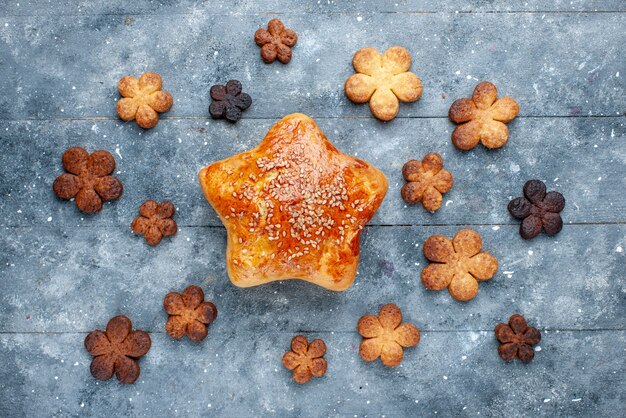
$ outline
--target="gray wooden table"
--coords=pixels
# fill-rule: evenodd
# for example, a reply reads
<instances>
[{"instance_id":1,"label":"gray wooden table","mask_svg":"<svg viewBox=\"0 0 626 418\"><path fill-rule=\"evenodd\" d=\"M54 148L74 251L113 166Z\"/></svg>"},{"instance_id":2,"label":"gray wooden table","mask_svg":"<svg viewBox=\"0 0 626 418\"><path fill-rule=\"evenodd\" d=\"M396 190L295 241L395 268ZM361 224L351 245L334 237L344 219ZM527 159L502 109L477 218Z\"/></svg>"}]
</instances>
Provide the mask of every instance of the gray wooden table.
<instances>
[{"instance_id":1,"label":"gray wooden table","mask_svg":"<svg viewBox=\"0 0 626 418\"><path fill-rule=\"evenodd\" d=\"M374 1L135 0L85 1L13 0L0 4L0 227L0 416L305 416L538 415L623 416L626 412L626 202L625 86L626 4L620 0L586 1ZM362 236L362 257L356 284L344 293L333 293L303 282L291 281L242 290L231 285L225 273L225 231L200 192L196 174L204 165L255 146L274 122L293 111L311 115L339 149L378 165L390 179L389 195ZM406 46L413 56L412 70L421 77L425 90L420 102L401 106L399 117L387 125L372 118L366 105L352 105L342 92L354 52L365 45L383 50L392 45ZM499 272L470 303L455 303L446 292L426 292L418 277L426 262L421 250L424 239L435 232L450 236L464 226L482 234L485 248L500 260ZM510 124L510 143L499 151L477 148L464 154L452 148L447 110L454 99L469 96L479 80L490 80L520 103L520 116ZM95 216L82 215L72 203L56 200L50 186L60 171L60 154L72 145L112 151L118 162L117 175L125 184L124 196ZM142 374L135 385L95 381L88 372L91 358L82 346L86 334L119 313L129 316L136 327L150 332L154 346L140 362ZM358 355L357 319L391 301L423 332L419 347L407 350L402 366L394 369L362 362ZM523 241L505 207L529 178L538 178L565 195L564 227L559 236ZM157 70L176 103L153 130L144 131L115 117L116 83L122 75ZM164 332L163 296L191 284L201 285L220 310L205 342L173 341ZM456 184L434 216L417 207L406 207L399 195L403 162L439 151ZM327 341L329 370L325 376L304 386L295 385L280 361L293 336L300 333ZM493 327L518 311L543 332L533 363L504 363L498 356ZM146 198L175 201L180 232L154 249L128 229L140 203ZM300 36L290 65L263 65L252 33L273 17L279 17ZM237 125L208 119L209 86L239 78L254 103Z\"/></svg>"}]
</instances>

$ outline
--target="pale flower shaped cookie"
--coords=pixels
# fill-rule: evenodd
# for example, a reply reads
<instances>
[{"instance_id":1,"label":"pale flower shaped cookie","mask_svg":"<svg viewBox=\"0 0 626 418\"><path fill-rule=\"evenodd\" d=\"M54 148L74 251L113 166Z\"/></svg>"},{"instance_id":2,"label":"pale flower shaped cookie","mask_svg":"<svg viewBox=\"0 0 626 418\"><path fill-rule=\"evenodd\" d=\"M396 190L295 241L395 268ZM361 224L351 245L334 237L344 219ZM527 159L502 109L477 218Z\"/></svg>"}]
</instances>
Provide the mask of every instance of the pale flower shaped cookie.
<instances>
[{"instance_id":1,"label":"pale flower shaped cookie","mask_svg":"<svg viewBox=\"0 0 626 418\"><path fill-rule=\"evenodd\" d=\"M416 102L422 95L422 85L420 79L413 73L408 71L411 65L411 54L404 48L395 46L390 48L382 55L374 48L362 48L353 56L353 65L357 73L348 78L345 85L345 91L348 98L355 103L364 103L369 102L370 108L375 117L384 121L389 121L395 118L399 110L399 101L408 102Z\"/></svg>"},{"instance_id":2,"label":"pale flower shaped cookie","mask_svg":"<svg viewBox=\"0 0 626 418\"><path fill-rule=\"evenodd\" d=\"M482 243L480 235L471 229L462 229L451 240L441 235L432 235L424 242L424 254L431 263L424 268L421 275L424 286L431 290L441 290L447 287L450 294L454 299L461 301L467 301L475 297L478 291L478 281L485 281L491 279L495 274L498 268L498 263L496 258L490 254L481 251Z\"/></svg>"},{"instance_id":3,"label":"pale flower shaped cookie","mask_svg":"<svg viewBox=\"0 0 626 418\"><path fill-rule=\"evenodd\" d=\"M148 72L141 75L138 79L131 76L126 76L121 79L118 84L119 93L124 97L117 102L117 112L120 118L125 121L130 121L135 120L140 127L146 129L153 128L158 123L159 117L158 113L168 112L173 104L173 99L171 94L161 90L162 84L162 80L159 74L152 72Z\"/></svg>"},{"instance_id":4,"label":"pale flower shaped cookie","mask_svg":"<svg viewBox=\"0 0 626 418\"><path fill-rule=\"evenodd\" d=\"M380 357L383 364L388 367L395 367L399 365L403 358L403 348L412 347L418 344L420 339L420 330L412 324L408 323L402 323L402 314L400 308L394 304L386 304L380 310L378 316L366 315L360 318L357 328L360 335L364 337L360 345L359 351L360 357L368 363Z\"/></svg>"},{"instance_id":5,"label":"pale flower shaped cookie","mask_svg":"<svg viewBox=\"0 0 626 418\"><path fill-rule=\"evenodd\" d=\"M497 98L498 92L496 86L489 82L481 82L476 86L471 99L465 98L456 100L449 109L449 119L453 122L460 125L456 127L452 134L452 140L455 146L462 150L469 150L473 148L480 142L487 148L500 148L505 145L508 140L508 127L504 124L513 120L519 112L519 107L516 101L510 97Z\"/></svg>"}]
</instances>

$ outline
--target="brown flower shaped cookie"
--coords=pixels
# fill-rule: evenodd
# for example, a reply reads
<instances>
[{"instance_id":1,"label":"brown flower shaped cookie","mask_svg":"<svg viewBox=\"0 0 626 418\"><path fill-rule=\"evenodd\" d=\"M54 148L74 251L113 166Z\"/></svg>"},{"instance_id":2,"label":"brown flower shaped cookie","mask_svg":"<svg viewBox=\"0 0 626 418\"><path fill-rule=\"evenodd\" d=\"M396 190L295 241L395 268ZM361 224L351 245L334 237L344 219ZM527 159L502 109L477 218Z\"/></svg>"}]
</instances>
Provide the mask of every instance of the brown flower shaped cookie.
<instances>
[{"instance_id":1,"label":"brown flower shaped cookie","mask_svg":"<svg viewBox=\"0 0 626 418\"><path fill-rule=\"evenodd\" d=\"M118 199L123 194L123 186L120 180L110 175L115 169L115 160L109 152L101 150L89 154L85 149L78 147L72 147L64 152L62 156L62 165L66 172L56 178L53 184L53 190L57 197L68 200L74 198L76 205L82 212L91 213L100 211L104 202Z\"/></svg>"},{"instance_id":2,"label":"brown flower shaped cookie","mask_svg":"<svg viewBox=\"0 0 626 418\"><path fill-rule=\"evenodd\" d=\"M286 64L291 61L292 53L291 49L297 42L297 35L292 29L286 29L284 25L280 20L275 18L269 21L268 25L268 29L261 28L256 31L254 37L256 44L261 47L261 54L262 60L266 63L271 63L278 59L281 63Z\"/></svg>"},{"instance_id":3,"label":"brown flower shaped cookie","mask_svg":"<svg viewBox=\"0 0 626 418\"><path fill-rule=\"evenodd\" d=\"M172 202L166 201L159 203L153 200L147 200L140 206L140 215L132 221L131 228L135 234L143 234L148 244L155 246L159 244L164 236L174 236L177 232L177 225L173 218L175 212L175 208Z\"/></svg>"},{"instance_id":4,"label":"brown flower shaped cookie","mask_svg":"<svg viewBox=\"0 0 626 418\"><path fill-rule=\"evenodd\" d=\"M460 125L455 128L452 134L452 140L455 146L462 150L469 150L473 148L480 142L487 148L499 148L505 145L508 139L508 130L505 124L513 120L519 112L519 107L516 101L510 97L497 98L497 87L489 82L481 82L476 87L471 99L465 98L456 100L449 109L449 119L453 122Z\"/></svg>"},{"instance_id":5,"label":"brown flower shaped cookie","mask_svg":"<svg viewBox=\"0 0 626 418\"><path fill-rule=\"evenodd\" d=\"M510 201L508 205L508 210L512 216L518 219L522 219L519 232L522 238L527 239L531 239L537 236L543 230L547 235L552 236L561 231L563 224L560 213L564 208L565 204L565 200L562 194L556 191L546 192L546 187L545 183L539 180L530 180L525 183L523 189L524 197L518 197Z\"/></svg>"},{"instance_id":6,"label":"brown flower shaped cookie","mask_svg":"<svg viewBox=\"0 0 626 418\"><path fill-rule=\"evenodd\" d=\"M368 363L380 357L383 364L388 367L394 367L399 365L403 358L403 348L412 347L418 344L420 339L420 332L418 328L409 323L402 323L402 316L400 308L394 304L386 304L380 310L378 316L368 315L361 317L358 323L358 332L364 338L360 345L359 351L360 357Z\"/></svg>"},{"instance_id":7,"label":"brown flower shaped cookie","mask_svg":"<svg viewBox=\"0 0 626 418\"><path fill-rule=\"evenodd\" d=\"M318 377L322 377L325 373L327 369L327 362L323 357L326 352L326 346L323 340L319 339L315 339L309 344L305 336L300 335L293 338L291 344L291 351L286 352L282 360L284 366L288 369L293 371L293 378L296 383L303 384L309 382L313 376Z\"/></svg>"},{"instance_id":8,"label":"brown flower shaped cookie","mask_svg":"<svg viewBox=\"0 0 626 418\"><path fill-rule=\"evenodd\" d=\"M211 87L210 94L212 101L209 107L209 112L213 119L220 119L222 118L234 123L240 119L243 111L250 107L252 103L252 98L247 93L243 93L241 83L237 80L230 80L224 85L215 85Z\"/></svg>"},{"instance_id":9,"label":"brown flower shaped cookie","mask_svg":"<svg viewBox=\"0 0 626 418\"><path fill-rule=\"evenodd\" d=\"M159 118L158 113L168 112L173 104L173 99L171 94L161 90L162 84L161 76L157 73L152 72L148 72L141 75L138 79L131 76L125 76L119 81L118 86L119 91L123 98L117 102L117 112L121 119L125 121L130 121L135 120L140 127L146 129L152 128L157 125Z\"/></svg>"},{"instance_id":10,"label":"brown flower shaped cookie","mask_svg":"<svg viewBox=\"0 0 626 418\"><path fill-rule=\"evenodd\" d=\"M411 65L411 54L404 48L395 46L390 48L381 56L375 48L361 48L353 57L353 65L357 74L352 75L346 82L344 89L347 96L353 103L364 103L369 102L370 108L375 117L384 121L389 121L395 118L399 110L399 101L408 102L416 102L422 95L422 85L420 79L413 73L408 71Z\"/></svg>"},{"instance_id":11,"label":"brown flower shaped cookie","mask_svg":"<svg viewBox=\"0 0 626 418\"><path fill-rule=\"evenodd\" d=\"M478 291L478 281L485 281L491 279L495 274L498 268L498 262L492 255L481 251L482 243L480 235L471 229L462 229L451 240L441 235L432 235L424 242L424 254L431 263L424 268L421 275L424 286L431 290L441 290L447 287L451 296L455 299L461 301L467 301L475 297Z\"/></svg>"},{"instance_id":12,"label":"brown flower shaped cookie","mask_svg":"<svg viewBox=\"0 0 626 418\"><path fill-rule=\"evenodd\" d=\"M193 285L186 288L182 294L175 292L171 292L167 294L164 300L163 305L169 317L165 327L168 334L175 339L179 339L186 335L192 340L197 342L203 340L208 334L208 325L212 323L217 317L217 308L213 303L204 301L204 293L200 287Z\"/></svg>"},{"instance_id":13,"label":"brown flower shaped cookie","mask_svg":"<svg viewBox=\"0 0 626 418\"><path fill-rule=\"evenodd\" d=\"M510 317L508 324L500 323L495 327L495 335L500 344L498 348L498 352L501 358L506 361L510 361L517 357L522 361L526 363L530 362L534 356L534 349L532 346L538 344L541 339L541 335L538 329L528 326L525 318L518 314L515 314Z\"/></svg>"},{"instance_id":14,"label":"brown flower shaped cookie","mask_svg":"<svg viewBox=\"0 0 626 418\"><path fill-rule=\"evenodd\" d=\"M98 380L109 380L114 374L121 383L130 384L134 383L140 375L140 368L137 360L148 352L151 346L151 338L146 332L139 330L132 331L132 323L127 317L119 315L111 319L106 326L106 331L96 330L90 333L85 339L84 344L86 349L94 358L90 367L91 374Z\"/></svg>"},{"instance_id":15,"label":"brown flower shaped cookie","mask_svg":"<svg viewBox=\"0 0 626 418\"><path fill-rule=\"evenodd\" d=\"M452 188L453 182L453 177L451 173L443 168L443 161L440 155L436 153L430 153L425 156L421 162L417 160L411 160L404 164L402 171L404 177L407 182L401 189L401 196L408 204L415 204L421 202L424 208L430 212L433 213L441 207L442 201L442 194L447 192Z\"/></svg>"}]
</instances>

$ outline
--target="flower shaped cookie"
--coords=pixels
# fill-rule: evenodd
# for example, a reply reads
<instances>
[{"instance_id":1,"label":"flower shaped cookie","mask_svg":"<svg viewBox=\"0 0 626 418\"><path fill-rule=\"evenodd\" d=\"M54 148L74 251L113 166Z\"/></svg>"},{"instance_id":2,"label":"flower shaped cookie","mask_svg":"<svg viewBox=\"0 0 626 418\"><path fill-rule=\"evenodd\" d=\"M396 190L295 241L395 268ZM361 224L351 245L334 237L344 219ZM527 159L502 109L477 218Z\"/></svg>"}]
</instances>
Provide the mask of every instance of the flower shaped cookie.
<instances>
[{"instance_id":1,"label":"flower shaped cookie","mask_svg":"<svg viewBox=\"0 0 626 418\"><path fill-rule=\"evenodd\" d=\"M169 317L165 327L168 334L175 339L179 339L186 335L192 340L197 342L202 340L207 336L208 332L207 326L213 322L217 316L217 309L213 302L204 302L204 293L200 287L192 285L186 288L182 294L175 292L171 292L167 294L164 300L163 305Z\"/></svg>"},{"instance_id":2,"label":"flower shaped cookie","mask_svg":"<svg viewBox=\"0 0 626 418\"><path fill-rule=\"evenodd\" d=\"M140 206L140 215L132 221L131 228L135 234L143 234L148 244L155 246L159 244L164 236L171 236L176 234L177 230L177 225L173 218L175 212L175 208L172 202L166 201L159 203L153 200L147 200Z\"/></svg>"},{"instance_id":3,"label":"flower shaped cookie","mask_svg":"<svg viewBox=\"0 0 626 418\"><path fill-rule=\"evenodd\" d=\"M382 307L379 312L378 317L371 315L366 315L360 318L357 328L360 335L364 337L359 349L359 353L363 360L370 362L380 357L383 364L388 367L394 367L399 365L403 358L403 348L412 347L418 344L420 339L420 332L418 328L409 323L402 323L402 316L400 308L394 304L387 304Z\"/></svg>"},{"instance_id":4,"label":"flower shaped cookie","mask_svg":"<svg viewBox=\"0 0 626 418\"><path fill-rule=\"evenodd\" d=\"M475 297L478 291L478 281L485 281L491 279L496 273L498 266L497 259L490 254L481 251L482 243L480 235L471 229L462 229L451 240L441 235L433 235L424 242L424 254L431 263L424 268L421 275L424 286L431 290L440 290L447 287L451 296L455 299L461 301L467 301Z\"/></svg>"},{"instance_id":5,"label":"flower shaped cookie","mask_svg":"<svg viewBox=\"0 0 626 418\"><path fill-rule=\"evenodd\" d=\"M67 172L56 178L53 184L53 190L56 196L62 199L75 199L76 206L83 212L92 213L100 211L104 202L118 199L123 194L123 186L120 180L110 175L115 169L115 160L109 152L100 150L90 154L85 149L78 147L72 147L64 152L62 156L62 165Z\"/></svg>"},{"instance_id":6,"label":"flower shaped cookie","mask_svg":"<svg viewBox=\"0 0 626 418\"><path fill-rule=\"evenodd\" d=\"M309 382L313 376L318 377L322 377L325 373L327 369L327 362L323 357L326 351L326 346L323 340L319 339L315 339L309 344L306 337L300 335L293 338L291 344L291 351L286 352L282 360L284 366L288 369L293 371L293 378L296 383L303 384Z\"/></svg>"},{"instance_id":7,"label":"flower shaped cookie","mask_svg":"<svg viewBox=\"0 0 626 418\"><path fill-rule=\"evenodd\" d=\"M261 47L261 54L262 60L266 63L271 63L278 59L281 63L286 64L291 60L292 54L291 48L297 43L297 35L292 29L286 29L284 25L280 20L275 18L269 21L268 25L268 29L261 28L256 31L254 37L256 44Z\"/></svg>"},{"instance_id":8,"label":"flower shaped cookie","mask_svg":"<svg viewBox=\"0 0 626 418\"><path fill-rule=\"evenodd\" d=\"M213 101L209 107L209 112L213 119L218 119L223 118L231 122L236 122L242 117L242 111L250 107L252 100L250 95L242 92L242 86L240 82L236 80L229 80L226 85L215 85L211 87L210 94Z\"/></svg>"},{"instance_id":9,"label":"flower shaped cookie","mask_svg":"<svg viewBox=\"0 0 626 418\"><path fill-rule=\"evenodd\" d=\"M549 237L555 235L561 230L563 225L561 217L559 213L564 209L565 199L561 193L553 191L546 193L546 184L539 180L530 180L525 183L523 189L524 197L518 197L510 201L508 205L508 210L512 216L518 219L524 219L520 225L520 235L525 239L531 239L538 235L543 229Z\"/></svg>"},{"instance_id":10,"label":"flower shaped cookie","mask_svg":"<svg viewBox=\"0 0 626 418\"><path fill-rule=\"evenodd\" d=\"M125 316L116 316L109 321L105 332L98 330L91 332L85 339L84 344L86 349L94 358L90 367L91 374L98 380L109 380L115 374L121 383L130 384L134 383L141 373L137 360L148 352L151 346L151 339L146 332L139 330L132 331L132 322Z\"/></svg>"},{"instance_id":11,"label":"flower shaped cookie","mask_svg":"<svg viewBox=\"0 0 626 418\"><path fill-rule=\"evenodd\" d=\"M414 204L421 202L424 208L430 212L433 213L441 207L442 201L442 194L447 192L452 188L453 182L453 175L448 171L443 169L443 161L440 155L436 153L430 153L425 156L421 162L417 160L410 160L403 166L402 173L407 182L401 189L401 194L406 203Z\"/></svg>"},{"instance_id":12,"label":"flower shaped cookie","mask_svg":"<svg viewBox=\"0 0 626 418\"><path fill-rule=\"evenodd\" d=\"M508 361L518 358L525 363L530 362L534 356L534 349L532 346L538 344L541 339L541 335L538 329L528 326L525 318L518 314L515 314L510 317L508 324L500 323L495 327L495 335L500 344L498 348L498 353L503 360Z\"/></svg>"},{"instance_id":13,"label":"flower shaped cookie","mask_svg":"<svg viewBox=\"0 0 626 418\"><path fill-rule=\"evenodd\" d=\"M344 87L347 97L355 103L364 103L369 102L370 108L375 117L384 121L389 121L395 118L399 110L399 101L408 102L418 101L422 93L422 85L420 79L413 73L408 71L411 65L411 54L404 48L395 46L390 48L381 56L375 48L361 48L353 57L353 65L357 73L348 78Z\"/></svg>"},{"instance_id":14,"label":"flower shaped cookie","mask_svg":"<svg viewBox=\"0 0 626 418\"><path fill-rule=\"evenodd\" d=\"M120 118L125 121L135 120L140 127L146 129L152 128L157 125L159 118L158 113L168 112L173 104L173 99L170 93L165 92L161 90L162 84L161 76L157 73L152 72L148 72L141 75L138 79L131 76L126 76L121 79L118 84L118 89L123 98L117 102L117 112Z\"/></svg>"},{"instance_id":15,"label":"flower shaped cookie","mask_svg":"<svg viewBox=\"0 0 626 418\"><path fill-rule=\"evenodd\" d=\"M453 122L460 125L456 127L452 134L452 140L455 146L462 150L469 150L473 148L480 142L487 148L499 148L505 145L508 139L508 130L505 124L513 120L519 112L519 107L516 101L510 97L497 98L497 87L489 82L481 82L476 87L471 99L465 98L456 100L449 109L449 119Z\"/></svg>"}]
</instances>

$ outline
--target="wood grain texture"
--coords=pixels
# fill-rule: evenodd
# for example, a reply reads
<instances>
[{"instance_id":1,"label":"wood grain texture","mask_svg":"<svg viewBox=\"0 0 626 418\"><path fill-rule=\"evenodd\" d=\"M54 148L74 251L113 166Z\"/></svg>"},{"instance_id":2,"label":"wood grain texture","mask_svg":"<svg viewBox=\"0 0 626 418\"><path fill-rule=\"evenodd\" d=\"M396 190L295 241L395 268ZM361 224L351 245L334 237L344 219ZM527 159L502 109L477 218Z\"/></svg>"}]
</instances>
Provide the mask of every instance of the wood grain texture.
<instances>
[{"instance_id":1,"label":"wood grain texture","mask_svg":"<svg viewBox=\"0 0 626 418\"><path fill-rule=\"evenodd\" d=\"M626 9L621 0L527 0L522 2L405 0L392 1L188 0L84 1L21 0L0 3L0 364L0 416L357 416L620 416L625 411L626 233L625 61ZM390 178L389 194L362 237L362 257L355 285L343 293L333 293L303 282L291 281L242 290L230 284L225 272L225 231L201 194L196 172L209 163L255 147L275 121L293 111L311 115L338 149L377 165ZM373 119L366 105L353 105L342 92L354 52L365 45L383 49L402 44L413 54L412 70L421 77L425 90L420 102L401 105L399 117L387 125ZM478 296L468 303L454 302L446 291L426 291L418 278L426 262L421 250L425 238L437 232L449 236L468 225L483 235L484 249L497 257L501 265L493 280L480 284ZM452 147L447 112L454 99L468 97L480 80L490 80L520 103L520 116L510 124L510 143L492 152L480 147L463 154ZM70 146L109 150L117 159L116 175L124 182L125 194L94 217L81 214L72 203L55 199L50 185L61 171L60 154ZM127 314L136 326L151 333L153 348L141 362L141 378L132 386L94 380L89 373L90 357L82 345L85 335L118 314ZM422 332L420 346L406 351L401 367L391 370L358 358L357 318L393 301ZM558 236L523 241L505 207L529 178L538 178L565 196L564 227ZM124 74L137 75L147 70L160 72L176 103L153 130L145 131L116 119L117 81ZM171 340L164 332L163 296L171 290L182 291L188 284L200 284L220 311L203 344ZM436 215L404 204L399 194L403 163L439 151L456 181ZM493 327L518 311L543 332L539 350L532 364L504 363L498 356ZM297 333L327 341L328 374L304 386L296 386L279 361ZM153 249L128 228L146 198L175 201L180 232ZM237 125L208 119L209 86L233 78L241 80L254 103ZM252 33L276 16L299 33L291 64L263 65Z\"/></svg>"},{"instance_id":2,"label":"wood grain texture","mask_svg":"<svg viewBox=\"0 0 626 418\"><path fill-rule=\"evenodd\" d=\"M294 13L300 14L319 13L346 13L355 14L361 12L406 13L504 13L527 12L541 13L548 12L625 12L626 8L621 0L554 0L550 1L536 0L497 2L490 0L453 0L442 2L435 0L409 0L381 1L375 0L351 1L307 0L296 2L289 0L268 0L261 2L250 0L137 0L130 2L122 0L113 0L105 2L93 2L86 0L72 0L60 3L50 0L23 0L19 2L8 2L0 6L0 13L8 15L95 15L118 14L154 14L158 15L187 14L198 12L210 15L241 14Z\"/></svg>"},{"instance_id":3,"label":"wood grain texture","mask_svg":"<svg viewBox=\"0 0 626 418\"><path fill-rule=\"evenodd\" d=\"M0 369L0 379L13 382L11 402L0 404L0 413L11 417L16 410L27 416L39 415L44 405L47 412L59 416L156 416L180 417L197 416L316 416L335 417L371 415L373 411L386 416L487 416L568 416L611 415L623 409L624 399L623 387L625 331L543 332L540 350L531 364L506 363L499 358L493 332L423 332L419 346L406 350L402 365L390 370L378 362L366 365L358 356L360 337L356 332L318 332L309 334L311 338L323 338L327 345L328 372L322 377L302 386L295 384L279 359L289 347L292 334L271 330L251 334L215 323L210 327L209 335L202 345L174 341L164 334L152 334L153 345L149 353L140 360L141 374L136 384L123 386L114 381L98 382L89 375L90 357L82 347L84 333L0 335L0 360L5 366ZM406 316L420 327L424 323L419 317Z\"/></svg>"},{"instance_id":4,"label":"wood grain texture","mask_svg":"<svg viewBox=\"0 0 626 418\"><path fill-rule=\"evenodd\" d=\"M502 95L512 96L520 103L520 116L558 116L623 115L626 105L623 60L617 59L626 41L626 13L536 14L363 14L360 22L354 14L280 14L284 24L298 32L299 40L289 65L262 63L253 35L255 30L266 25L272 14L214 16L199 12L189 15L139 15L131 19L118 15L61 16L54 19L43 17L14 17L0 25L1 51L4 78L0 79L0 119L37 119L91 117L116 117L117 82L124 75L155 71L163 76L163 89L174 95L174 107L165 116L174 117L207 116L210 85L236 78L253 98L253 106L243 114L245 118L279 118L292 112L303 112L312 117L371 116L367 105L354 105L345 96L342 85L353 72L351 60L354 53L366 45L383 50L394 45L405 46L413 56L412 71L421 78L424 90L419 102L401 105L399 117L445 117L452 102L457 98L470 96L478 81L487 80L497 85Z\"/></svg>"},{"instance_id":5,"label":"wood grain texture","mask_svg":"<svg viewBox=\"0 0 626 418\"><path fill-rule=\"evenodd\" d=\"M371 224L379 225L468 224L519 224L507 213L506 206L511 198L520 196L526 180L536 178L546 181L549 190L557 190L565 196L566 206L562 215L565 223L626 222L626 158L622 145L626 127L625 118L529 118L516 120L510 124L510 141L503 149L492 151L479 147L465 154L455 149L449 137L455 126L446 119L400 119L386 125L373 119L322 119L315 120L332 143L342 151L372 163L387 175L389 182L388 194ZM224 121L201 120L163 120L153 130L143 131L133 123L125 124L120 121L56 121L0 122L0 138L7 151L0 155L0 172L13 181L0 183L5 209L0 225L9 226L47 225L49 216L55 225L130 225L144 199L173 200L177 208L176 221L183 226L220 226L221 223L202 195L197 177L197 172L207 164L256 147L275 120L244 120L233 126ZM60 159L63 151L76 144L89 150L104 149L112 153L117 161L116 175L125 184L124 196L118 201L106 204L103 211L94 216L81 215L73 203L56 199L50 186L62 170ZM400 189L404 183L401 172L402 166L408 159L421 158L430 151L441 153L446 168L454 175L454 187L444 197L443 207L433 215L418 206L407 206L400 196Z\"/></svg>"},{"instance_id":6,"label":"wood grain texture","mask_svg":"<svg viewBox=\"0 0 626 418\"><path fill-rule=\"evenodd\" d=\"M626 225L566 225L557 237L540 236L529 242L519 237L516 226L476 227L483 240L483 249L499 259L499 270L492 280L479 285L478 297L467 303L454 302L446 290L435 292L426 290L420 280L421 271L427 263L422 249L425 238L433 234L454 235L461 227L366 227L361 239L361 259L355 284L345 292L335 293L300 281L291 281L244 289L231 285L225 271L224 251L226 239L224 228L182 227L175 237L155 248L149 247L140 236L134 236L128 227L74 228L51 226L5 229L11 233L0 249L0 261L7 274L0 284L0 298L5 314L0 317L0 332L55 332L90 331L106 318L121 314L140 322L146 331L162 331L167 317L160 304L169 291L181 291L190 284L199 284L218 306L219 319L254 338L257 334L273 329L296 333L302 331L352 331L361 314L393 301L408 315L423 319L425 330L483 330L519 311L543 329L622 329L626 311L623 301L623 270L626 260Z\"/></svg>"}]
</instances>

